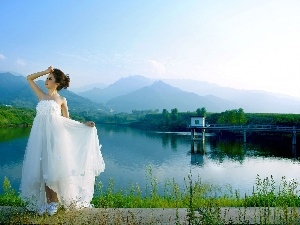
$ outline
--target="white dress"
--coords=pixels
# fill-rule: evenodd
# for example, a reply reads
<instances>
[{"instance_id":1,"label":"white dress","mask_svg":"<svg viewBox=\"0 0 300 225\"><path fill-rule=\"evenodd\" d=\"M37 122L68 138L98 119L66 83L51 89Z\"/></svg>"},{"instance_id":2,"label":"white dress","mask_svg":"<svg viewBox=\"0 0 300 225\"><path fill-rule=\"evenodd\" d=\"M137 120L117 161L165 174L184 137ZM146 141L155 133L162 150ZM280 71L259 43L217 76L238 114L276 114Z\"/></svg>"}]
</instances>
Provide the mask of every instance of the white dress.
<instances>
[{"instance_id":1,"label":"white dress","mask_svg":"<svg viewBox=\"0 0 300 225\"><path fill-rule=\"evenodd\" d=\"M61 116L61 107L53 100L41 100L36 107L37 113L35 117L27 145L24 158L20 191L21 189L21 197L28 205L28 209L36 211L46 203L45 184L57 193L60 204L67 208L71 207L80 208L89 206L94 193L94 189L95 177L104 171L105 165L101 154L99 141L96 128L87 126L79 122Z\"/></svg>"}]
</instances>

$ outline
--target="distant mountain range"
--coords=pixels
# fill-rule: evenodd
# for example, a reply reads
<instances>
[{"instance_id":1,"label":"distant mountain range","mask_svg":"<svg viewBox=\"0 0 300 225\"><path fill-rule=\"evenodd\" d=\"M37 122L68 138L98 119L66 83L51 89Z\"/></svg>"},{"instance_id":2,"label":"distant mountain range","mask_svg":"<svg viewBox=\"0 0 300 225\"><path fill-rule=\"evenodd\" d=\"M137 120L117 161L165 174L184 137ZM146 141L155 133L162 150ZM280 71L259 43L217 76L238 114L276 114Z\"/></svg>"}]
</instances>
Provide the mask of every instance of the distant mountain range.
<instances>
[{"instance_id":1,"label":"distant mountain range","mask_svg":"<svg viewBox=\"0 0 300 225\"><path fill-rule=\"evenodd\" d=\"M146 86L150 85L155 81L142 76L137 75L135 76L131 76L127 78L122 78L105 88L101 89L96 87L88 91L78 93L78 94L91 100L98 103L106 103L114 98L125 95L142 88ZM130 111L131 113L131 110L127 110L125 111Z\"/></svg>"},{"instance_id":2,"label":"distant mountain range","mask_svg":"<svg viewBox=\"0 0 300 225\"><path fill-rule=\"evenodd\" d=\"M62 90L60 93L66 97L71 108L75 110L85 110L95 109L107 112L110 110L116 112L126 112L130 113L134 110L163 109L172 110L170 109L177 108L179 112L194 111L198 108L205 107L208 112L221 112L230 109L234 109L243 108L245 112L264 113L300 113L300 99L290 96L262 91L244 90L222 87L215 84L193 80L185 79L174 79L156 80L137 75L123 78L108 86L101 84L90 86L91 90L80 92L77 88L77 94L67 90ZM25 77L21 76L16 76L9 73L0 73L0 89L1 93L0 100L1 104L11 104L32 107L36 104L37 100L33 92L28 85ZM44 89L44 83L37 82ZM80 90L86 90L88 87L84 87Z\"/></svg>"},{"instance_id":3,"label":"distant mountain range","mask_svg":"<svg viewBox=\"0 0 300 225\"><path fill-rule=\"evenodd\" d=\"M197 108L205 107L208 111L213 112L220 112L225 110L231 108L237 107L237 105L227 100L217 97L211 95L205 96L200 96L196 94L191 92L187 92L180 89L172 86L161 81L157 81L150 85L144 87L124 95L114 98L107 102L107 106L113 109L120 111L130 111L133 109L139 110L146 109L159 109L160 111L163 109L172 110L170 109L177 108L180 112L191 111L196 111Z\"/></svg>"},{"instance_id":4,"label":"distant mountain range","mask_svg":"<svg viewBox=\"0 0 300 225\"><path fill-rule=\"evenodd\" d=\"M226 87L221 87L215 84L201 81L185 79L167 79L163 81L175 87L181 88L183 90L187 90L195 93L199 95L205 95L209 94L229 100L239 105L245 112L272 113L300 113L300 98L295 97L281 94L268 92L259 90L243 90Z\"/></svg>"},{"instance_id":5,"label":"distant mountain range","mask_svg":"<svg viewBox=\"0 0 300 225\"><path fill-rule=\"evenodd\" d=\"M38 99L28 84L27 79L23 76L17 76L10 73L0 73L0 81L1 79L0 86L0 104L11 105L20 107L33 108L37 105ZM95 103L90 100L85 98L63 88L59 93L63 96L67 98L69 108L70 112L74 111L79 112L90 110L99 110L105 112L109 111L107 107L103 106L103 104ZM39 80L35 83L42 89L46 91L43 81Z\"/></svg>"},{"instance_id":6,"label":"distant mountain range","mask_svg":"<svg viewBox=\"0 0 300 225\"><path fill-rule=\"evenodd\" d=\"M87 85L80 87L75 88L71 87L67 89L69 90L77 94L77 93L84 92L88 91L94 88L102 89L107 87L107 85L103 83L96 83L88 85Z\"/></svg>"},{"instance_id":7,"label":"distant mountain range","mask_svg":"<svg viewBox=\"0 0 300 225\"><path fill-rule=\"evenodd\" d=\"M222 87L212 83L186 79L167 79L159 81L140 76L130 76L119 80L105 88L101 89L95 88L89 91L77 93L96 102L104 104L116 111L130 112L134 109L138 110L147 109L160 109L158 110L176 108L180 111L194 111L198 108L205 107L210 112L219 112L231 109L243 108L245 112L262 113L300 113L300 99L290 96L262 91L256 90L242 90L226 87Z\"/></svg>"}]
</instances>

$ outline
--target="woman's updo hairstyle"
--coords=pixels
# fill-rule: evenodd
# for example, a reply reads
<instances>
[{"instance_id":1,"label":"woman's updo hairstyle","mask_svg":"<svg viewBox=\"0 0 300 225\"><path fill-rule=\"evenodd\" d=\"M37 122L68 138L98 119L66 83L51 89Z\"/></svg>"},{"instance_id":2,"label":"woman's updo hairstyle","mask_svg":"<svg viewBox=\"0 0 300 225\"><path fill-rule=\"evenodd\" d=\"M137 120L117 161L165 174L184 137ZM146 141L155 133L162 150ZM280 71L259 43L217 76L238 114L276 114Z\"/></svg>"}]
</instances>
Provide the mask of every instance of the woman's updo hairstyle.
<instances>
[{"instance_id":1,"label":"woman's updo hairstyle","mask_svg":"<svg viewBox=\"0 0 300 225\"><path fill-rule=\"evenodd\" d=\"M70 79L68 75L64 74L61 70L54 68L52 73L55 79L55 82L60 84L59 85L57 88L57 91L60 91L63 87L65 90L68 86L69 88Z\"/></svg>"}]
</instances>

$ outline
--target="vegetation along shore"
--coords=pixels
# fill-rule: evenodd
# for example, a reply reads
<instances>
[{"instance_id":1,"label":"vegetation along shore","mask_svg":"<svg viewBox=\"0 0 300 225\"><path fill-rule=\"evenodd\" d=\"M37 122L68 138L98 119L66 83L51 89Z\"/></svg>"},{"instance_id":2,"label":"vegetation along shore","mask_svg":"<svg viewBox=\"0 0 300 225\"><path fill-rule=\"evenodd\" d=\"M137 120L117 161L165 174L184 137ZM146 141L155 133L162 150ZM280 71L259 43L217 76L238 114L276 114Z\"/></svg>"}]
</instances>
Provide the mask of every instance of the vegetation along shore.
<instances>
[{"instance_id":1,"label":"vegetation along shore","mask_svg":"<svg viewBox=\"0 0 300 225\"><path fill-rule=\"evenodd\" d=\"M252 125L250 124L270 125L293 126L300 126L300 114L263 113L246 113L241 109L233 109L218 113L206 112L206 109L202 107L197 109L195 112L178 112L177 108L172 109L169 113L165 108L161 113L156 110L133 110L132 113L120 113L112 114L95 111L72 113L71 118L76 120L83 121L92 120L99 124L110 124L125 125L141 129L157 131L190 131L187 128L190 123L190 116L206 116L206 123L211 124ZM0 127L8 127L29 126L32 124L35 114L35 109L21 108L9 106L0 106Z\"/></svg>"},{"instance_id":2,"label":"vegetation along shore","mask_svg":"<svg viewBox=\"0 0 300 225\"><path fill-rule=\"evenodd\" d=\"M186 208L188 212L187 217L188 224L225 224L225 215L221 212L221 208L228 207L234 207L239 208L238 215L239 224L250 224L243 215L247 209L257 208L259 213L256 224L271 224L275 221L279 224L295 224L298 220L299 216L297 210L300 206L299 187L299 183L294 180L287 181L283 176L279 186L275 184L273 177L262 178L257 175L253 189L252 194L241 196L238 190L230 190L208 184L202 183L200 177L194 179L191 174L184 178L185 183L185 187L181 190L174 179L165 181L163 193L158 192L158 180L152 176L151 168L147 168L147 177L146 190L143 194L138 184L131 184L123 190L117 190L114 186L114 181L110 179L110 185L104 189L101 183L97 183L95 195L92 202L95 208L173 208L175 209ZM0 206L12 206L18 208L25 208L25 203L21 201L17 192L11 188L9 180L5 177L3 185L3 193L0 197ZM45 218L24 210L22 211L11 212L9 216L0 210L0 222L5 222L10 223L17 221L20 223L28 223L34 219L40 221ZM58 214L66 213L62 208ZM140 224L138 223L128 223L127 217L127 224ZM118 224L122 224L121 220Z\"/></svg>"}]
</instances>

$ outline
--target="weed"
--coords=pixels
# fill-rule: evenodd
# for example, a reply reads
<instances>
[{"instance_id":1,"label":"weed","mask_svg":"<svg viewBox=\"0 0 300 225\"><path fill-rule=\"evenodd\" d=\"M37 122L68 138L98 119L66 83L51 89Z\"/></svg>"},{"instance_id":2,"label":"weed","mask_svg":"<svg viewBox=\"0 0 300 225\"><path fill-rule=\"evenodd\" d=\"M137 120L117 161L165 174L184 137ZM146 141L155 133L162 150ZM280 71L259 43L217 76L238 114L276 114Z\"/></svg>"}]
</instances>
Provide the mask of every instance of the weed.
<instances>
[{"instance_id":1,"label":"weed","mask_svg":"<svg viewBox=\"0 0 300 225\"><path fill-rule=\"evenodd\" d=\"M174 179L165 181L164 185L163 194L159 194L158 189L158 181L153 175L151 167L147 168L146 183L146 192L142 195L141 187L137 184L130 183L128 188L120 189L115 189L114 180L110 179L108 187L104 189L104 185L100 182L95 185L95 195L91 203L97 208L101 208L109 211L103 211L102 215L93 214L99 224L109 224L113 221L114 224L123 224L125 220L127 224L141 224L133 214L120 215L114 214L113 218L110 218L107 212L113 213L110 209L125 208L176 208L176 224L180 225L179 211L180 207L186 209L186 222L191 225L202 224L232 224L234 221L240 224L271 224L275 222L281 224L297 224L299 216L297 207L300 207L299 190L299 184L294 180L287 181L284 176L277 190L273 176L262 179L258 174L253 188L252 195L241 197L238 191L233 190L230 186L228 191L223 192L222 188L209 184L203 184L199 175L195 180L191 173L184 180L185 186L181 190ZM17 193L13 190L8 179L5 176L3 184L3 193L0 197L0 203L1 207L0 216L0 222L7 223L49 223L50 219L45 217L41 217L31 212L24 210L24 204ZM69 217L68 222L78 218L79 212L67 212L61 209L56 216L50 220L55 223L62 223ZM250 217L247 213L249 208L255 211L254 216ZM234 209L235 218L228 218ZM90 218L84 218L91 223Z\"/></svg>"}]
</instances>

